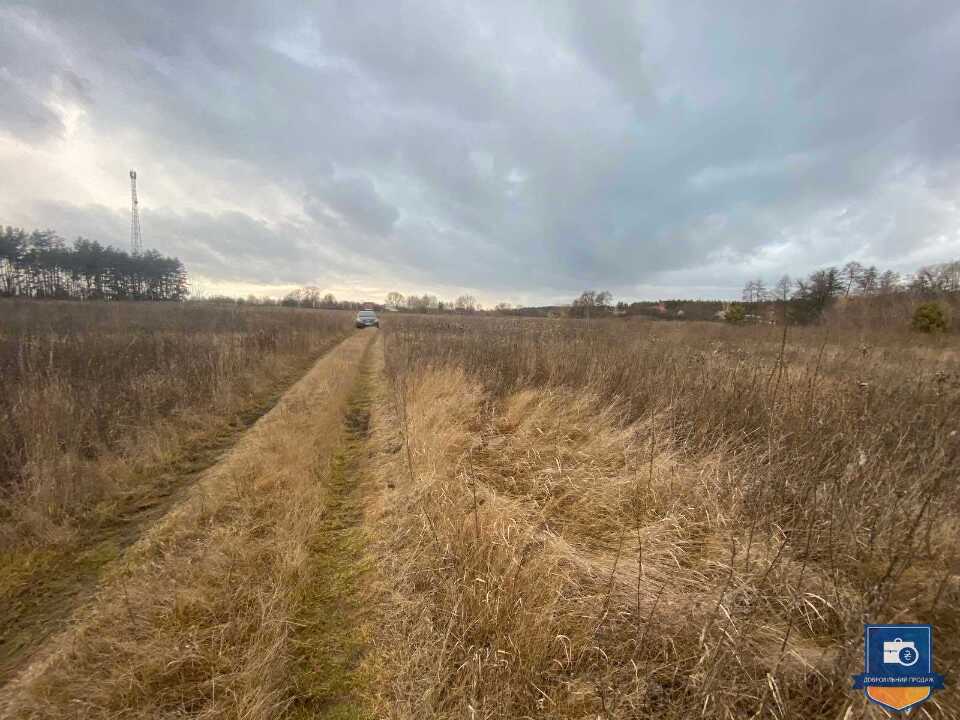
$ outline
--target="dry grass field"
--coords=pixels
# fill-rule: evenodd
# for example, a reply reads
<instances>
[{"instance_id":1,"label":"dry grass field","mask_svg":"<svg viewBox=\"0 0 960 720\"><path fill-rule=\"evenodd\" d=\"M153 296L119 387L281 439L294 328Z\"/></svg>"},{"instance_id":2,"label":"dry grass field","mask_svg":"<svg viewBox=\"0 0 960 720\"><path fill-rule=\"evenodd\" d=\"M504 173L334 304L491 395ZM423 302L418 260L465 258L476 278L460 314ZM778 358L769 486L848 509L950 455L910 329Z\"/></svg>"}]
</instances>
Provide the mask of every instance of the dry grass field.
<instances>
[{"instance_id":1,"label":"dry grass field","mask_svg":"<svg viewBox=\"0 0 960 720\"><path fill-rule=\"evenodd\" d=\"M842 337L828 327L783 331L774 327L733 328L714 324L644 324L517 321L449 322L407 318L386 326L387 391L372 427L381 451L374 471L384 483L373 520L390 616L372 661L385 678L376 707L378 717L829 718L882 717L884 712L850 689L850 675L862 671L863 622L930 622L937 630L936 660L951 687L921 708L923 717L960 717L954 680L960 653L960 492L960 367L955 339L920 342L909 335Z\"/></svg>"},{"instance_id":2,"label":"dry grass field","mask_svg":"<svg viewBox=\"0 0 960 720\"><path fill-rule=\"evenodd\" d=\"M39 543L69 539L70 528L84 515L97 512L97 504L126 489L140 466L153 465L176 454L187 437L208 432L212 424L229 417L276 388L277 383L301 374L323 349L342 339L351 328L351 314L191 304L167 304L38 302L5 300L0 303L0 493L12 502L4 506L9 512L0 516L0 546L30 535Z\"/></svg>"},{"instance_id":3,"label":"dry grass field","mask_svg":"<svg viewBox=\"0 0 960 720\"><path fill-rule=\"evenodd\" d=\"M341 340L353 329L349 313L184 304L39 302L0 300L0 681L8 676L93 592L101 571L176 503L199 471L210 465L325 351Z\"/></svg>"},{"instance_id":4,"label":"dry grass field","mask_svg":"<svg viewBox=\"0 0 960 720\"><path fill-rule=\"evenodd\" d=\"M851 688L850 675L861 672L863 622L930 622L936 630L936 664L948 687L916 711L921 717L960 718L955 680L960 651L960 493L960 351L955 336L926 337L825 326L804 328L685 323L390 316L379 331L349 331L349 316L277 311L203 310L206 328L146 331L142 343L159 359L166 331L186 347L166 378L172 387L205 347L222 351L226 381L197 368L197 391L159 393L188 417L228 416L243 404L218 405L225 388L277 383L311 361L312 367L257 424L222 435L216 452L195 451L208 470L170 469L162 455L147 454L150 422L162 428L168 416L143 402L137 432L122 430L128 420L83 420L98 452L87 458L78 439L59 446L69 460L48 475L52 487L73 477L62 469L134 456L144 478L178 476L181 489L143 514L118 490L62 497L59 511L48 513L27 494L8 494L7 555L42 559L60 536L83 538L87 528L132 518L121 549L95 545L69 557L98 566L88 595L71 599L69 587L46 586L71 612L31 641L0 687L0 718L59 718L882 718L884 713ZM91 343L44 366L34 349L28 394L39 392L44 367L85 400L86 351L105 365L138 334L131 316L95 322L112 352ZM17 347L54 340L23 339L33 320L3 330L8 367ZM4 615L3 640L35 631L23 612ZM123 374L115 361L118 392L130 393L144 372ZM272 336L279 365L248 345ZM33 466L19 464L16 487L31 487ZM28 588L41 571L6 575Z\"/></svg>"},{"instance_id":5,"label":"dry grass field","mask_svg":"<svg viewBox=\"0 0 960 720\"><path fill-rule=\"evenodd\" d=\"M19 718L143 717L264 718L294 713L313 718L319 706L347 705L351 690L345 679L332 687L316 676L312 658L331 642L315 631L323 619L318 613L336 614L339 608L319 606L320 588L345 582L324 563L323 548L337 497L330 489L336 474L342 412L355 389L373 337L356 334L320 360L240 442L190 489L189 495L139 540L120 562L112 564L94 601L80 609L65 632L54 638L29 668L8 684L0 698L0 715Z\"/></svg>"}]
</instances>

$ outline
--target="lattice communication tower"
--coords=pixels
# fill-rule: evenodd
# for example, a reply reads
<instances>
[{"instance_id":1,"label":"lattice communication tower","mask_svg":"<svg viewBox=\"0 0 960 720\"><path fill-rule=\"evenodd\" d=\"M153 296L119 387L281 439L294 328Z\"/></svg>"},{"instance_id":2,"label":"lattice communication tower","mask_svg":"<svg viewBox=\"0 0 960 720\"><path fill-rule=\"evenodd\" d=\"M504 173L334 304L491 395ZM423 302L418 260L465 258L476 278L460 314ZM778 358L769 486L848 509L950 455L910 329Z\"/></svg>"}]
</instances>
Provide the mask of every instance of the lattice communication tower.
<instances>
[{"instance_id":1,"label":"lattice communication tower","mask_svg":"<svg viewBox=\"0 0 960 720\"><path fill-rule=\"evenodd\" d=\"M131 170L129 174L131 186L131 230L130 241L132 254L137 255L141 254L143 249L136 183L137 177L136 171Z\"/></svg>"}]
</instances>

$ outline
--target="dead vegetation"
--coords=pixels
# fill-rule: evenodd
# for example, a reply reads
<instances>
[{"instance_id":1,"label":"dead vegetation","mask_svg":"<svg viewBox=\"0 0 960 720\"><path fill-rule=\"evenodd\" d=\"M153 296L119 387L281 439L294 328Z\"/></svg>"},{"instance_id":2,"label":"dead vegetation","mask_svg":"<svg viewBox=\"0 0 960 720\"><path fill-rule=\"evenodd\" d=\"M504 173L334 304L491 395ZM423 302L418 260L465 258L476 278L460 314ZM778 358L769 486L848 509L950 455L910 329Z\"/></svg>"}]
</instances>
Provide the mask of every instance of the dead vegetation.
<instances>
[{"instance_id":1,"label":"dead vegetation","mask_svg":"<svg viewBox=\"0 0 960 720\"><path fill-rule=\"evenodd\" d=\"M325 350L343 338L352 327L349 313L181 304L40 302L3 300L0 306L0 549L61 545L76 542L77 531L124 511L115 505L120 497L150 492L152 469L174 461L194 444L223 431L238 414L253 411L284 382L292 382Z\"/></svg>"},{"instance_id":2,"label":"dead vegetation","mask_svg":"<svg viewBox=\"0 0 960 720\"><path fill-rule=\"evenodd\" d=\"M931 622L938 633L936 661L949 685L922 708L933 716L956 717L955 667L960 656L957 471L960 442L960 377L953 347L942 342L920 348L863 337L843 340L813 329L781 338L778 329L684 326L525 322L449 322L404 318L387 327L388 378L374 416L375 472L380 481L375 530L388 616L371 662L383 678L376 708L382 717L711 717L846 718L883 716L850 689L850 675L862 670L862 622Z\"/></svg>"},{"instance_id":3,"label":"dead vegetation","mask_svg":"<svg viewBox=\"0 0 960 720\"><path fill-rule=\"evenodd\" d=\"M199 472L212 465L311 363L352 329L349 315L277 309L164 304L25 302L2 301L0 328L0 684L6 681L52 635L61 629L73 610L90 599L105 568L182 497Z\"/></svg>"},{"instance_id":4,"label":"dead vegetation","mask_svg":"<svg viewBox=\"0 0 960 720\"><path fill-rule=\"evenodd\" d=\"M44 654L3 690L0 715L11 718L271 718L299 712L304 718L345 699L351 685L347 679L318 675L313 660L328 647L316 642L323 617L318 615L320 588L331 591L343 580L317 554L326 545L332 508L331 461L341 443L343 415L372 336L357 334L321 360L235 447L194 486L188 499L165 517L117 563L113 564L97 598L78 612L68 629L45 649ZM331 671L348 672L356 658L346 664L330 661ZM341 601L350 593L341 585Z\"/></svg>"},{"instance_id":5,"label":"dead vegetation","mask_svg":"<svg viewBox=\"0 0 960 720\"><path fill-rule=\"evenodd\" d=\"M3 718L280 718L284 717L485 718L880 718L883 713L850 689L850 675L861 670L862 622L931 622L936 629L936 664L948 685L919 711L931 717L956 717L960 590L958 464L960 452L960 366L952 337L840 336L830 329L736 328L714 325L393 317L386 325L368 374L356 370L371 337L359 333L325 358L190 493L107 573L101 592L3 693Z\"/></svg>"}]
</instances>

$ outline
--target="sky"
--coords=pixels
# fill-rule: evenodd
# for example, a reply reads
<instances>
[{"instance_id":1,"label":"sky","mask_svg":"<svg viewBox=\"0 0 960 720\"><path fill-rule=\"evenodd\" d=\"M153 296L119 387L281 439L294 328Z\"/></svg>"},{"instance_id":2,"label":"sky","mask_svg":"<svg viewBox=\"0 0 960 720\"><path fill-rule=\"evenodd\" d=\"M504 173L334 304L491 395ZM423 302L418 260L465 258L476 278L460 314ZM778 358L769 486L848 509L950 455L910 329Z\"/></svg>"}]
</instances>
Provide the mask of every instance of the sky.
<instances>
[{"instance_id":1,"label":"sky","mask_svg":"<svg viewBox=\"0 0 960 720\"><path fill-rule=\"evenodd\" d=\"M610 290L617 299L733 298L750 278L776 279L854 260L904 272L960 257L960 5L954 0L845 2L841 0L739 1L486 0L482 2L181 0L149 3L112 0L0 2L0 222L129 248L129 169L137 170L144 245L183 259L196 294L279 295L308 284L344 299L380 301L390 291L528 304L568 302L586 288Z\"/></svg>"}]
</instances>

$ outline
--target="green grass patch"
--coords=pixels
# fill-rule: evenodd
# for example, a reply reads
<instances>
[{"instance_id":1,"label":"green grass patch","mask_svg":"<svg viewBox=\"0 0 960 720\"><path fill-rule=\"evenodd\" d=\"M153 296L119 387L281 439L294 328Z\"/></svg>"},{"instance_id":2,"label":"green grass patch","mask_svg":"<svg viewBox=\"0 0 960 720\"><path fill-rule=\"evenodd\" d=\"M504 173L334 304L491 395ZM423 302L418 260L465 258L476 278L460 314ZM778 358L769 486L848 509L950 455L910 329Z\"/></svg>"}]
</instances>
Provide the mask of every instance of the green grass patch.
<instances>
[{"instance_id":1,"label":"green grass patch","mask_svg":"<svg viewBox=\"0 0 960 720\"><path fill-rule=\"evenodd\" d=\"M365 578L374 566L367 554L362 522L361 498L363 477L360 459L369 420L369 384L365 360L348 407L341 446L333 458L326 484L329 492L325 514L310 543L312 581L300 601L302 609L298 616L295 636L297 701L291 709L291 717L300 719L321 717L333 720L361 720L372 717L365 708L362 700L367 682L360 668L368 642L366 618L369 605L365 595Z\"/></svg>"}]
</instances>

